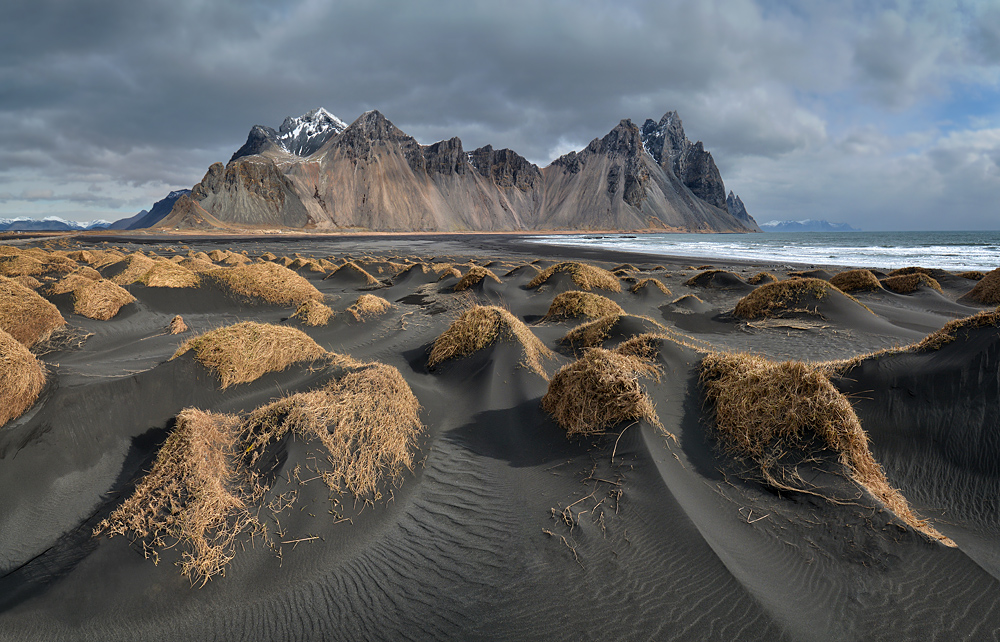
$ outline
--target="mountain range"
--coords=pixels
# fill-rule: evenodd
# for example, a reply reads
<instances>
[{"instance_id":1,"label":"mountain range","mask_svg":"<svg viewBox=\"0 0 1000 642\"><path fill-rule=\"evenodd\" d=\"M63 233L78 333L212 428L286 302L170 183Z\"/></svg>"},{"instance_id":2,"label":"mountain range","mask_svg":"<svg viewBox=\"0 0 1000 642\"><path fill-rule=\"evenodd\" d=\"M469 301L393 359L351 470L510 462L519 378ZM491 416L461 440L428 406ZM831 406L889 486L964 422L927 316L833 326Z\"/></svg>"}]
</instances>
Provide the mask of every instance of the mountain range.
<instances>
[{"instance_id":1,"label":"mountain range","mask_svg":"<svg viewBox=\"0 0 1000 642\"><path fill-rule=\"evenodd\" d=\"M259 125L252 127L246 142L226 164L213 163L199 184L177 198L168 214L153 225L165 229L250 229L283 228L327 230L428 231L654 230L672 231L737 232L761 231L736 195L727 194L719 170L701 142L687 140L678 113L670 111L658 121L648 120L640 127L626 119L579 152L569 152L542 169L511 150L485 146L467 153L458 137L423 146L375 110L364 113L350 125L321 108L296 118L287 118L277 130Z\"/></svg>"},{"instance_id":2,"label":"mountain range","mask_svg":"<svg viewBox=\"0 0 1000 642\"><path fill-rule=\"evenodd\" d=\"M845 223L832 223L825 220L821 220L805 219L800 221L771 221L760 224L761 231L772 232L814 232L821 231L856 232L861 230Z\"/></svg>"}]
</instances>

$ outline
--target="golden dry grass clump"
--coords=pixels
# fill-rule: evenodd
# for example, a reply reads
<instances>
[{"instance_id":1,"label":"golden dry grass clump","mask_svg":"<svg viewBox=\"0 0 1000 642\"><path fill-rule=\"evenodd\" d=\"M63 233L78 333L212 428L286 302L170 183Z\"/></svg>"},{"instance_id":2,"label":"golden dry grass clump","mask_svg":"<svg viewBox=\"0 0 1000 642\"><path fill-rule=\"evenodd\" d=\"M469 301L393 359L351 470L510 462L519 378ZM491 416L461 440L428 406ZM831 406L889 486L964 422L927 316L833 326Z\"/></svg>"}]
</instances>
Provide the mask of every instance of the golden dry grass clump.
<instances>
[{"instance_id":1,"label":"golden dry grass clump","mask_svg":"<svg viewBox=\"0 0 1000 642\"><path fill-rule=\"evenodd\" d=\"M183 333L188 331L189 329L187 325L184 321L181 315L176 315L172 318L168 328L168 333L174 335Z\"/></svg>"},{"instance_id":2,"label":"golden dry grass clump","mask_svg":"<svg viewBox=\"0 0 1000 642\"><path fill-rule=\"evenodd\" d=\"M890 277L918 274L923 274L929 276L933 275L932 271L926 268L914 266L910 266L894 270L889 273Z\"/></svg>"},{"instance_id":3,"label":"golden dry grass clump","mask_svg":"<svg viewBox=\"0 0 1000 642\"><path fill-rule=\"evenodd\" d=\"M222 389L234 384L254 381L266 373L282 370L297 362L314 360L326 354L325 350L306 334L295 328L248 321L210 331L188 340L180 346L171 359L178 357L193 349L197 361L216 372L220 376Z\"/></svg>"},{"instance_id":4,"label":"golden dry grass clump","mask_svg":"<svg viewBox=\"0 0 1000 642\"><path fill-rule=\"evenodd\" d=\"M734 309L734 316L746 319L755 319L764 318L789 311L802 304L804 298L824 299L835 288L829 283L820 279L812 278L793 278L788 280L762 285L739 300Z\"/></svg>"},{"instance_id":5,"label":"golden dry grass clump","mask_svg":"<svg viewBox=\"0 0 1000 642\"><path fill-rule=\"evenodd\" d=\"M139 281L155 264L154 260L138 252L128 256L125 260L125 268L110 279L117 285L128 285Z\"/></svg>"},{"instance_id":6,"label":"golden dry grass clump","mask_svg":"<svg viewBox=\"0 0 1000 642\"><path fill-rule=\"evenodd\" d=\"M558 273L568 273L573 281L581 290L589 291L595 288L605 289L615 292L621 292L621 286L617 277L607 270L594 266L577 262L562 262L551 266L538 273L528 284L527 288L536 288L547 282L551 277Z\"/></svg>"},{"instance_id":7,"label":"golden dry grass clump","mask_svg":"<svg viewBox=\"0 0 1000 642\"><path fill-rule=\"evenodd\" d=\"M297 319L302 323L309 326L317 326L326 325L334 314L333 310L327 306L313 299L309 299L300 304L291 318Z\"/></svg>"},{"instance_id":8,"label":"golden dry grass clump","mask_svg":"<svg viewBox=\"0 0 1000 642\"><path fill-rule=\"evenodd\" d=\"M601 346L610 335L613 328L624 319L630 318L640 321L648 328L656 331L665 330L663 326L651 318L644 316L634 316L623 313L606 315L580 325L570 331L560 339L560 343L572 346L576 349L597 347Z\"/></svg>"},{"instance_id":9,"label":"golden dry grass clump","mask_svg":"<svg viewBox=\"0 0 1000 642\"><path fill-rule=\"evenodd\" d=\"M73 294L74 313L93 319L105 321L110 319L117 315L121 308L135 301L135 297L126 290L110 281L102 278L95 280L73 274L66 277L56 284L68 289Z\"/></svg>"},{"instance_id":10,"label":"golden dry grass clump","mask_svg":"<svg viewBox=\"0 0 1000 642\"><path fill-rule=\"evenodd\" d=\"M391 303L384 298L369 294L362 294L356 302L347 308L346 312L352 315L355 320L360 322L376 316L379 316L387 312L393 307Z\"/></svg>"},{"instance_id":11,"label":"golden dry grass clump","mask_svg":"<svg viewBox=\"0 0 1000 642\"><path fill-rule=\"evenodd\" d=\"M214 262L221 262L229 256L229 252L218 249L215 249L207 253L210 260Z\"/></svg>"},{"instance_id":12,"label":"golden dry grass clump","mask_svg":"<svg viewBox=\"0 0 1000 642\"><path fill-rule=\"evenodd\" d=\"M372 287L380 285L380 281L356 263L352 261L347 261L323 278L328 279L335 278L334 275L341 277L347 276L355 278L362 278L365 282L365 287Z\"/></svg>"},{"instance_id":13,"label":"golden dry grass clump","mask_svg":"<svg viewBox=\"0 0 1000 642\"><path fill-rule=\"evenodd\" d=\"M726 277L733 282L743 282L735 273L724 270L714 269L708 269L697 274L689 278L683 285L693 287L715 287L713 281L716 276ZM700 270L705 266L697 268Z\"/></svg>"},{"instance_id":14,"label":"golden dry grass clump","mask_svg":"<svg viewBox=\"0 0 1000 642\"><path fill-rule=\"evenodd\" d=\"M971 280L980 280L985 277L986 273L981 271L975 270L958 273L957 276Z\"/></svg>"},{"instance_id":15,"label":"golden dry grass clump","mask_svg":"<svg viewBox=\"0 0 1000 642\"><path fill-rule=\"evenodd\" d=\"M45 373L40 362L24 345L7 332L0 330L0 427L20 416L34 404L45 382Z\"/></svg>"},{"instance_id":16,"label":"golden dry grass clump","mask_svg":"<svg viewBox=\"0 0 1000 642\"><path fill-rule=\"evenodd\" d=\"M935 279L923 272L909 272L911 273L901 274L894 276L890 276L882 280L881 284L884 288L899 294L907 294L915 292L923 286L931 288L939 292L943 292L941 286Z\"/></svg>"},{"instance_id":17,"label":"golden dry grass clump","mask_svg":"<svg viewBox=\"0 0 1000 642\"><path fill-rule=\"evenodd\" d=\"M779 280L774 274L766 271L762 271L756 273L747 279L747 283L753 285L758 285L776 282Z\"/></svg>"},{"instance_id":18,"label":"golden dry grass clump","mask_svg":"<svg viewBox=\"0 0 1000 642\"><path fill-rule=\"evenodd\" d=\"M206 261L198 258L184 257L174 257L181 259L175 262L178 265L196 274L200 274L214 270L219 269L219 267L210 261Z\"/></svg>"},{"instance_id":19,"label":"golden dry grass clump","mask_svg":"<svg viewBox=\"0 0 1000 642\"><path fill-rule=\"evenodd\" d=\"M634 293L638 293L642 291L646 288L655 288L665 295L671 295L671 291L657 278L646 278L638 281L630 288L630 292Z\"/></svg>"},{"instance_id":20,"label":"golden dry grass clump","mask_svg":"<svg viewBox=\"0 0 1000 642\"><path fill-rule=\"evenodd\" d=\"M948 322L939 330L929 335L911 347L915 351L920 352L936 350L956 340L960 331L987 327L1000 328L1000 310L984 311L966 318L958 319Z\"/></svg>"},{"instance_id":21,"label":"golden dry grass clump","mask_svg":"<svg viewBox=\"0 0 1000 642\"><path fill-rule=\"evenodd\" d=\"M428 366L432 367L447 360L467 356L490 345L499 340L509 339L519 343L523 351L522 365L546 379L547 375L541 362L543 358L551 358L553 354L531 331L524 323L507 310L497 306L476 306L467 310L449 326L447 330L435 340L428 361Z\"/></svg>"},{"instance_id":22,"label":"golden dry grass clump","mask_svg":"<svg viewBox=\"0 0 1000 642\"><path fill-rule=\"evenodd\" d=\"M749 354L711 353L702 359L700 379L707 402L711 405L720 442L731 455L751 461L764 483L774 488L811 492L792 464L783 465L782 459L792 451L808 456L818 450L827 449L837 454L839 461L851 474L854 479L910 526L935 539L947 539L912 512L902 494L891 486L869 450L868 439L848 399L835 388L821 369L801 362L790 361L779 363Z\"/></svg>"},{"instance_id":23,"label":"golden dry grass clump","mask_svg":"<svg viewBox=\"0 0 1000 642\"><path fill-rule=\"evenodd\" d=\"M251 300L262 300L269 303L286 305L297 304L310 299L322 301L324 297L316 288L303 277L295 272L278 264L265 262L227 268L221 268L206 274L206 278L210 278L232 295Z\"/></svg>"},{"instance_id":24,"label":"golden dry grass clump","mask_svg":"<svg viewBox=\"0 0 1000 642\"><path fill-rule=\"evenodd\" d=\"M49 273L69 273L77 268L77 264L73 260L38 249L33 248L25 250L16 250L14 254L0 255L0 276L14 277L19 276L36 276Z\"/></svg>"},{"instance_id":25,"label":"golden dry grass clump","mask_svg":"<svg viewBox=\"0 0 1000 642\"><path fill-rule=\"evenodd\" d=\"M106 519L97 525L93 535L131 535L140 539L146 556L158 562L160 549L180 545L182 574L192 582L203 585L214 576L222 572L235 555L237 538L244 532L261 533L263 528L251 506L262 494L262 489L248 469L241 464L240 422L237 416L217 414L189 408L178 414L175 428L161 448L152 468L127 499Z\"/></svg>"},{"instance_id":26,"label":"golden dry grass clump","mask_svg":"<svg viewBox=\"0 0 1000 642\"><path fill-rule=\"evenodd\" d=\"M228 250L226 255L220 262L225 265L234 266L243 265L252 262L250 258L243 254L235 253Z\"/></svg>"},{"instance_id":27,"label":"golden dry grass clump","mask_svg":"<svg viewBox=\"0 0 1000 642\"><path fill-rule=\"evenodd\" d=\"M560 369L551 379L547 392L541 401L542 409L553 417L568 435L583 434L599 434L623 422L644 419L655 426L661 426L652 401L639 381L640 376L659 379L659 370L652 362L639 356L601 348L593 348L586 351L582 358Z\"/></svg>"},{"instance_id":28,"label":"golden dry grass clump","mask_svg":"<svg viewBox=\"0 0 1000 642\"><path fill-rule=\"evenodd\" d=\"M491 271L487 268L476 265L472 265L465 275L453 286L453 291L463 291L479 283L484 279L487 278L499 284L503 282Z\"/></svg>"},{"instance_id":29,"label":"golden dry grass clump","mask_svg":"<svg viewBox=\"0 0 1000 642\"><path fill-rule=\"evenodd\" d=\"M860 291L877 291L883 289L877 277L870 270L864 269L857 269L842 272L832 277L829 282L843 292L848 293Z\"/></svg>"},{"instance_id":30,"label":"golden dry grass clump","mask_svg":"<svg viewBox=\"0 0 1000 642\"><path fill-rule=\"evenodd\" d=\"M561 293L554 298L546 314L542 320L554 320L579 317L598 318L613 315L622 315L626 312L615 302L603 296L589 292L577 291L573 290Z\"/></svg>"},{"instance_id":31,"label":"golden dry grass clump","mask_svg":"<svg viewBox=\"0 0 1000 642\"><path fill-rule=\"evenodd\" d=\"M88 250L78 250L69 252L66 256L70 259L79 263L93 263L96 257L94 253Z\"/></svg>"},{"instance_id":32,"label":"golden dry grass clump","mask_svg":"<svg viewBox=\"0 0 1000 642\"><path fill-rule=\"evenodd\" d=\"M197 274L183 265L166 260L157 260L137 281L149 287L180 288L192 288L199 286L200 280Z\"/></svg>"},{"instance_id":33,"label":"golden dry grass clump","mask_svg":"<svg viewBox=\"0 0 1000 642\"><path fill-rule=\"evenodd\" d=\"M988 273L980 279L973 289L961 298L988 305L1000 305L1000 267Z\"/></svg>"},{"instance_id":34,"label":"golden dry grass clump","mask_svg":"<svg viewBox=\"0 0 1000 642\"><path fill-rule=\"evenodd\" d=\"M13 280L22 285L28 288L37 291L41 286L42 288L42 283L37 279L31 276L27 275L21 275L23 276L13 277Z\"/></svg>"},{"instance_id":35,"label":"golden dry grass clump","mask_svg":"<svg viewBox=\"0 0 1000 642\"><path fill-rule=\"evenodd\" d=\"M317 390L291 395L253 411L244 422L248 452L253 452L252 464L267 445L289 433L321 442L327 452L328 469L319 471L326 484L334 493L346 491L365 501L379 501L384 481L398 483L404 470L412 470L418 439L423 427L419 417L420 404L397 368L379 363L358 365L342 377Z\"/></svg>"},{"instance_id":36,"label":"golden dry grass clump","mask_svg":"<svg viewBox=\"0 0 1000 642\"><path fill-rule=\"evenodd\" d=\"M264 253L258 258L265 261L275 261L278 257L270 251Z\"/></svg>"},{"instance_id":37,"label":"golden dry grass clump","mask_svg":"<svg viewBox=\"0 0 1000 642\"><path fill-rule=\"evenodd\" d=\"M0 277L0 329L4 330L29 349L37 343L49 337L53 331L64 326L66 322L56 307L37 293L9 278Z\"/></svg>"}]
</instances>

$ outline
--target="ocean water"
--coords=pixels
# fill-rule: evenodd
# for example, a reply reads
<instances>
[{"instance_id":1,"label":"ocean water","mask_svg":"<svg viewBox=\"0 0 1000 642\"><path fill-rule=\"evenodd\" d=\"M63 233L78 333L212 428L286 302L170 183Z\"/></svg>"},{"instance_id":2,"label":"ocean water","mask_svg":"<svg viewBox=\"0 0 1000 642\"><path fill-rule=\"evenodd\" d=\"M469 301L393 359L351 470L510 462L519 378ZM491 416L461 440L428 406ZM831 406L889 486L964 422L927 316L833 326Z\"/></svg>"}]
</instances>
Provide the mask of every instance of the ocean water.
<instances>
[{"instance_id":1,"label":"ocean water","mask_svg":"<svg viewBox=\"0 0 1000 642\"><path fill-rule=\"evenodd\" d=\"M917 266L955 271L974 270L988 271L1000 266L1000 232L835 232L789 233L768 232L759 234L597 234L534 236L534 241L555 245L568 245L683 257L726 258L774 263L795 263L887 269Z\"/></svg>"}]
</instances>

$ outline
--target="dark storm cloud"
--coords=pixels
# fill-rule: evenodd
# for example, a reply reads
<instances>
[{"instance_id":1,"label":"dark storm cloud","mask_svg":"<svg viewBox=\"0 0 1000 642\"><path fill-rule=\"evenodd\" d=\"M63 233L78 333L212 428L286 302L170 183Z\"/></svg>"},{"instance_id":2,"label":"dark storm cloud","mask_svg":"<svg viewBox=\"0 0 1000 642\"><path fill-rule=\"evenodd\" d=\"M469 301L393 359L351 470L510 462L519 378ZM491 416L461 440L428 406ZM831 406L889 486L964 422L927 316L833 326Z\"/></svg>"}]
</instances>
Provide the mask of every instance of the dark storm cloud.
<instances>
[{"instance_id":1,"label":"dark storm cloud","mask_svg":"<svg viewBox=\"0 0 1000 642\"><path fill-rule=\"evenodd\" d=\"M678 109L691 138L702 139L744 194L752 198L765 183L739 180L755 175L744 165L765 159L778 171L797 162L833 163L866 110L900 112L932 95L947 93L949 79L988 84L990 60L996 60L996 17L987 5L921 12L893 3L838 4L741 0L596 2L592 1L432 2L212 2L192 0L174 2L15 0L0 26L0 193L53 188L55 195L85 194L89 185L102 186L108 202L151 204L167 188L188 186L200 179L210 162L228 159L254 123L276 126L285 118L321 105L348 121L375 107L423 144L458 135L468 150L486 144L510 147L540 164L604 134L622 118L658 118L667 110ZM793 189L770 199L791 202L808 196ZM93 203L80 199L81 210L93 211Z\"/></svg>"}]
</instances>

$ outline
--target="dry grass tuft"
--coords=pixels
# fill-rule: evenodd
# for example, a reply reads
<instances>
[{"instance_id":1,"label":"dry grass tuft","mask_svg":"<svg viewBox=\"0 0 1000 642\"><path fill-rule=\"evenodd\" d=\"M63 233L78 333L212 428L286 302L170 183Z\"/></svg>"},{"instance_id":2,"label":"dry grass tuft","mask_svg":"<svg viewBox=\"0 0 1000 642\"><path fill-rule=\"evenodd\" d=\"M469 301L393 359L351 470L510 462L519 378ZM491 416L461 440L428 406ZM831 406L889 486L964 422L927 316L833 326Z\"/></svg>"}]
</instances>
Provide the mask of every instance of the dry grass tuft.
<instances>
[{"instance_id":1,"label":"dry grass tuft","mask_svg":"<svg viewBox=\"0 0 1000 642\"><path fill-rule=\"evenodd\" d=\"M346 312L352 315L355 320L360 322L383 314L387 312L393 307L391 303L385 299L372 294L362 294L356 302L347 308Z\"/></svg>"},{"instance_id":2,"label":"dry grass tuft","mask_svg":"<svg viewBox=\"0 0 1000 642\"><path fill-rule=\"evenodd\" d=\"M19 276L36 276L51 273L68 273L77 269L77 264L70 259L36 249L18 250L16 254L0 255L0 276L14 277Z\"/></svg>"},{"instance_id":3,"label":"dry grass tuft","mask_svg":"<svg viewBox=\"0 0 1000 642\"><path fill-rule=\"evenodd\" d=\"M215 575L223 574L226 566L235 555L237 538L242 532L260 533L264 530L251 507L264 491L241 461L239 420L236 416L215 414L188 407L178 415L175 429L160 449L153 467L132 493L110 516L95 528L94 534L128 535L141 539L145 555L158 562L160 549L179 545L182 551L181 572L193 582L203 585Z\"/></svg>"},{"instance_id":4,"label":"dry grass tuft","mask_svg":"<svg viewBox=\"0 0 1000 642\"><path fill-rule=\"evenodd\" d=\"M555 297L542 321L579 317L598 318L613 315L619 316L625 314L624 310L615 302L603 296L592 293L573 290L561 293Z\"/></svg>"},{"instance_id":5,"label":"dry grass tuft","mask_svg":"<svg viewBox=\"0 0 1000 642\"><path fill-rule=\"evenodd\" d=\"M449 264L445 264L443 265L435 265L433 269L437 273L439 282L449 277L453 277L457 279L462 279L462 272L457 268Z\"/></svg>"},{"instance_id":6,"label":"dry grass tuft","mask_svg":"<svg viewBox=\"0 0 1000 642\"><path fill-rule=\"evenodd\" d=\"M93 319L105 321L117 315L121 308L135 301L135 297L126 290L106 279L102 279L95 281L87 279L81 277L73 289L74 313Z\"/></svg>"},{"instance_id":7,"label":"dry grass tuft","mask_svg":"<svg viewBox=\"0 0 1000 642\"><path fill-rule=\"evenodd\" d=\"M93 252L86 250L76 250L68 253L66 257L79 263L93 263L96 257Z\"/></svg>"},{"instance_id":8,"label":"dry grass tuft","mask_svg":"<svg viewBox=\"0 0 1000 642\"><path fill-rule=\"evenodd\" d=\"M883 289L877 277L870 270L864 269L857 269L839 273L831 278L829 282L843 292L848 293L860 291L877 291Z\"/></svg>"},{"instance_id":9,"label":"dry grass tuft","mask_svg":"<svg viewBox=\"0 0 1000 642\"><path fill-rule=\"evenodd\" d=\"M232 295L249 300L262 300L269 303L285 305L298 304L306 300L312 299L321 302L324 297L316 288L303 277L293 271L278 264L265 262L227 268L221 268L205 274L206 278L210 278Z\"/></svg>"},{"instance_id":10,"label":"dry grass tuft","mask_svg":"<svg viewBox=\"0 0 1000 642\"><path fill-rule=\"evenodd\" d=\"M312 338L296 328L252 322L243 322L234 325L220 328L190 339L180 346L171 359L176 358L191 350L195 351L195 359L218 374L223 389L234 384L254 381L266 373L283 370L294 363L314 360L327 353Z\"/></svg>"},{"instance_id":11,"label":"dry grass tuft","mask_svg":"<svg viewBox=\"0 0 1000 642\"><path fill-rule=\"evenodd\" d=\"M504 277L512 277L516 276L521 272L525 271L529 269L536 274L541 270L535 265L530 263L516 266L512 268L504 274Z\"/></svg>"},{"instance_id":12,"label":"dry grass tuft","mask_svg":"<svg viewBox=\"0 0 1000 642\"><path fill-rule=\"evenodd\" d=\"M168 327L168 333L174 335L183 333L189 330L181 315L175 315L172 319Z\"/></svg>"},{"instance_id":13,"label":"dry grass tuft","mask_svg":"<svg viewBox=\"0 0 1000 642\"><path fill-rule=\"evenodd\" d=\"M352 261L348 261L335 269L323 279L334 278L334 275L360 277L364 279L366 287L373 287L378 286L382 283L378 279Z\"/></svg>"},{"instance_id":14,"label":"dry grass tuft","mask_svg":"<svg viewBox=\"0 0 1000 642\"><path fill-rule=\"evenodd\" d=\"M110 279L117 285L128 285L140 281L143 277L155 264L154 260L140 253L136 252L128 256L125 260L125 269Z\"/></svg>"},{"instance_id":15,"label":"dry grass tuft","mask_svg":"<svg viewBox=\"0 0 1000 642\"><path fill-rule=\"evenodd\" d=\"M661 426L653 404L639 381L639 376L659 379L659 369L648 360L633 355L594 347L586 351L581 359L560 369L550 381L547 392L541 401L542 409L551 415L568 434L600 434L624 421L635 421L643 419L656 426Z\"/></svg>"},{"instance_id":16,"label":"dry grass tuft","mask_svg":"<svg viewBox=\"0 0 1000 642\"><path fill-rule=\"evenodd\" d=\"M978 281L985 277L986 273L978 270L971 271L967 271L957 274L957 276L971 280L975 280Z\"/></svg>"},{"instance_id":17,"label":"dry grass tuft","mask_svg":"<svg viewBox=\"0 0 1000 642\"><path fill-rule=\"evenodd\" d=\"M240 254L228 251L226 256L220 262L229 266L235 266L244 265L252 262L250 258L243 254Z\"/></svg>"},{"instance_id":18,"label":"dry grass tuft","mask_svg":"<svg viewBox=\"0 0 1000 642\"><path fill-rule=\"evenodd\" d=\"M759 287L742 298L736 305L734 311L735 316L746 319L758 319L778 315L784 312L793 311L804 303L803 298L824 299L834 287L826 281L814 278L794 278L789 280L766 284Z\"/></svg>"},{"instance_id":19,"label":"dry grass tuft","mask_svg":"<svg viewBox=\"0 0 1000 642\"><path fill-rule=\"evenodd\" d=\"M890 277L918 274L923 274L927 276L932 276L933 274L931 270L921 267L911 266L894 270L889 273Z\"/></svg>"},{"instance_id":20,"label":"dry grass tuft","mask_svg":"<svg viewBox=\"0 0 1000 642\"><path fill-rule=\"evenodd\" d=\"M574 349L599 347L607 340L613 328L624 318L631 316L624 313L604 316L582 324L571 330L558 341L562 344L573 346ZM651 318L644 316L631 317L641 319L656 328L666 330L663 326Z\"/></svg>"},{"instance_id":21,"label":"dry grass tuft","mask_svg":"<svg viewBox=\"0 0 1000 642\"><path fill-rule=\"evenodd\" d=\"M929 335L919 342L909 348L916 352L924 352L938 349L956 340L960 331L988 327L1000 327L1000 310L984 311L966 318L958 319L948 322L939 330Z\"/></svg>"},{"instance_id":22,"label":"dry grass tuft","mask_svg":"<svg viewBox=\"0 0 1000 642\"><path fill-rule=\"evenodd\" d=\"M467 356L490 345L499 340L508 339L516 341L521 345L523 352L522 366L547 379L547 375L541 362L542 358L551 358L553 354L531 331L528 327L510 312L497 306L475 306L465 311L434 343L428 361L428 366L432 367L447 360Z\"/></svg>"},{"instance_id":23,"label":"dry grass tuft","mask_svg":"<svg viewBox=\"0 0 1000 642\"><path fill-rule=\"evenodd\" d=\"M693 287L713 287L713 280L716 275L727 275L737 280L742 281L737 274L724 270L714 269L710 269L699 273L689 278L683 285Z\"/></svg>"},{"instance_id":24,"label":"dry grass tuft","mask_svg":"<svg viewBox=\"0 0 1000 642\"><path fill-rule=\"evenodd\" d=\"M569 274L574 282L581 290L588 291L595 288L604 289L615 292L621 292L621 286L617 277L609 271L591 265L575 262L563 262L551 266L541 271L529 282L527 288L536 288L547 282L555 274L564 272Z\"/></svg>"},{"instance_id":25,"label":"dry grass tuft","mask_svg":"<svg viewBox=\"0 0 1000 642\"><path fill-rule=\"evenodd\" d=\"M258 258L265 261L273 261L278 258L276 255L269 251L264 253Z\"/></svg>"},{"instance_id":26,"label":"dry grass tuft","mask_svg":"<svg viewBox=\"0 0 1000 642\"><path fill-rule=\"evenodd\" d=\"M44 385L45 373L40 362L23 344L7 332L0 330L0 427L25 413L36 401Z\"/></svg>"},{"instance_id":27,"label":"dry grass tuft","mask_svg":"<svg viewBox=\"0 0 1000 642\"><path fill-rule=\"evenodd\" d=\"M185 258L176 257L181 259L175 262L178 265L196 274L200 274L219 269L214 263L197 258L183 257Z\"/></svg>"},{"instance_id":28,"label":"dry grass tuft","mask_svg":"<svg viewBox=\"0 0 1000 642\"><path fill-rule=\"evenodd\" d=\"M887 277L880 282L882 286L889 290L899 294L907 294L915 292L922 286L929 287L939 292L943 292L940 284L933 278L922 272L912 272L910 273Z\"/></svg>"},{"instance_id":29,"label":"dry grass tuft","mask_svg":"<svg viewBox=\"0 0 1000 642\"><path fill-rule=\"evenodd\" d=\"M37 279L31 276L25 275L13 277L14 281L32 290L37 290L42 287L42 283Z\"/></svg>"},{"instance_id":30,"label":"dry grass tuft","mask_svg":"<svg viewBox=\"0 0 1000 642\"><path fill-rule=\"evenodd\" d=\"M53 331L64 326L66 322L56 307L33 290L27 288L12 279L0 276L0 329L4 330L29 349L50 336Z\"/></svg>"},{"instance_id":31,"label":"dry grass tuft","mask_svg":"<svg viewBox=\"0 0 1000 642\"><path fill-rule=\"evenodd\" d=\"M767 271L762 271L756 273L747 279L747 283L753 285L758 285L776 282L779 280L777 276Z\"/></svg>"},{"instance_id":32,"label":"dry grass tuft","mask_svg":"<svg viewBox=\"0 0 1000 642\"><path fill-rule=\"evenodd\" d=\"M733 456L752 462L763 481L773 488L809 492L809 484L798 475L794 466L781 461L792 451L807 454L826 449L835 453L856 482L865 488L910 526L935 539L947 539L912 512L902 494L891 486L869 450L868 439L848 399L833 386L821 369L799 362L776 363L754 355L712 353L702 359L700 381L708 402L714 410L716 429L723 447Z\"/></svg>"},{"instance_id":33,"label":"dry grass tuft","mask_svg":"<svg viewBox=\"0 0 1000 642\"><path fill-rule=\"evenodd\" d=\"M503 282L490 270L474 264L461 279L454 285L453 290L457 292L465 290L479 283L485 278L490 279L499 284Z\"/></svg>"},{"instance_id":34,"label":"dry grass tuft","mask_svg":"<svg viewBox=\"0 0 1000 642\"><path fill-rule=\"evenodd\" d=\"M229 256L229 252L218 249L215 249L207 253L209 259L214 262L221 262Z\"/></svg>"},{"instance_id":35,"label":"dry grass tuft","mask_svg":"<svg viewBox=\"0 0 1000 642\"><path fill-rule=\"evenodd\" d=\"M149 287L180 288L194 288L200 284L199 276L193 271L180 264L165 260L157 260L137 281Z\"/></svg>"},{"instance_id":36,"label":"dry grass tuft","mask_svg":"<svg viewBox=\"0 0 1000 642\"><path fill-rule=\"evenodd\" d=\"M326 325L334 314L333 310L327 306L314 300L310 299L300 304L293 315L290 317L298 320L305 325L312 326L319 326Z\"/></svg>"},{"instance_id":37,"label":"dry grass tuft","mask_svg":"<svg viewBox=\"0 0 1000 642\"><path fill-rule=\"evenodd\" d=\"M630 292L637 293L648 287L654 287L665 295L672 295L671 291L659 280L655 278L646 278L640 280L630 288Z\"/></svg>"},{"instance_id":38,"label":"dry grass tuft","mask_svg":"<svg viewBox=\"0 0 1000 642\"><path fill-rule=\"evenodd\" d=\"M247 452L253 452L252 463L269 443L290 433L309 439L319 440L328 452L328 468L319 472L330 489L337 493L346 491L365 501L379 501L384 480L398 484L404 470L412 470L419 436L423 428L419 418L420 405L397 368L379 363L363 365L318 390L291 395L253 411L244 423L248 445Z\"/></svg>"},{"instance_id":39,"label":"dry grass tuft","mask_svg":"<svg viewBox=\"0 0 1000 642\"><path fill-rule=\"evenodd\" d=\"M971 291L966 294L961 298L988 305L1000 305L1000 267L988 273L975 285Z\"/></svg>"}]
</instances>

